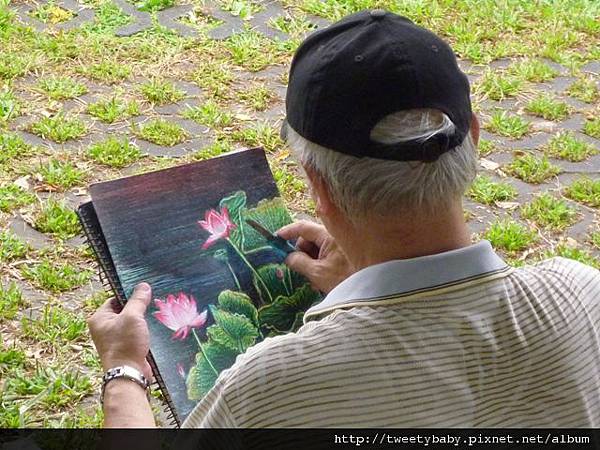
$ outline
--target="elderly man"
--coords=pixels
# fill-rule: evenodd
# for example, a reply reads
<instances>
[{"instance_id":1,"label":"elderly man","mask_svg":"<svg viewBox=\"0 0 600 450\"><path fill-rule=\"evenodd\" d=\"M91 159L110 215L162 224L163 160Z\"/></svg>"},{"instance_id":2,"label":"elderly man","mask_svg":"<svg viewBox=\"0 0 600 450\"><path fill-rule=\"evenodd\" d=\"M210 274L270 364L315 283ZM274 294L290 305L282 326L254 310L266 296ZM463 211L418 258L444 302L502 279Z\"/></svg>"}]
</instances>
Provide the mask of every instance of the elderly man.
<instances>
[{"instance_id":1,"label":"elderly man","mask_svg":"<svg viewBox=\"0 0 600 450\"><path fill-rule=\"evenodd\" d=\"M512 269L494 251L486 240L472 245L460 200L476 173L479 124L471 111L468 82L448 45L435 35L390 12L375 10L357 13L306 39L292 62L287 100L286 138L306 172L318 215L324 223L298 222L278 231L286 239L298 238L297 249L285 262L328 296L305 314L305 324L298 332L265 340L240 356L186 420L184 426L197 427L531 427L600 427L600 273L591 267L559 257L528 267ZM116 314L106 304L89 322L104 368L125 364L147 371L148 332L143 316L151 295L149 285L139 285L123 312ZM115 380L105 387L106 426L153 426L154 421L143 389L129 381Z\"/></svg>"}]
</instances>

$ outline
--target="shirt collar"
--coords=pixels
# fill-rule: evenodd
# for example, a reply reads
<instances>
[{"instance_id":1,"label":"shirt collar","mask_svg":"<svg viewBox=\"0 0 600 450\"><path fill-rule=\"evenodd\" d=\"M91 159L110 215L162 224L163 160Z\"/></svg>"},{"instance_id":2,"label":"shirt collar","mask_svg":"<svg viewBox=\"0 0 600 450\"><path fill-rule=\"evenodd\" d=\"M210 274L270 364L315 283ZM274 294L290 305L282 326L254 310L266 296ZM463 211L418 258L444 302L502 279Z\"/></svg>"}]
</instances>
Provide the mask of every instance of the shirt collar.
<instances>
[{"instance_id":1,"label":"shirt collar","mask_svg":"<svg viewBox=\"0 0 600 450\"><path fill-rule=\"evenodd\" d=\"M367 267L353 274L337 286L319 303L308 310L305 315L305 322L309 316L317 315L336 308L346 307L350 304L375 301L395 296L416 293L421 291L440 288L499 272L507 271L509 267L494 251L490 243L486 239L475 244L458 249L441 253L408 259L387 261Z\"/></svg>"}]
</instances>

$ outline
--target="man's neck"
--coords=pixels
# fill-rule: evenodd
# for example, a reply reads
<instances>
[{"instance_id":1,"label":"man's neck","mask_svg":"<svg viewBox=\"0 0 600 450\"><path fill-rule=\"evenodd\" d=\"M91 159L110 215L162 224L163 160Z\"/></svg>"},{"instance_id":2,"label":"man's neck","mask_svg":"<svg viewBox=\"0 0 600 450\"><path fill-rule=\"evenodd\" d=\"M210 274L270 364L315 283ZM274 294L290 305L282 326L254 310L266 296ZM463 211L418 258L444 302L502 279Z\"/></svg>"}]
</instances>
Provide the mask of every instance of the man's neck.
<instances>
[{"instance_id":1,"label":"man's neck","mask_svg":"<svg viewBox=\"0 0 600 450\"><path fill-rule=\"evenodd\" d=\"M340 244L355 270L359 270L372 265L392 260L412 258L440 253L465 247L471 244L471 236L463 217L462 207L458 208L451 208L433 217L412 218L407 220L400 218L389 218L356 227L350 227L346 234L347 238L340 240Z\"/></svg>"}]
</instances>

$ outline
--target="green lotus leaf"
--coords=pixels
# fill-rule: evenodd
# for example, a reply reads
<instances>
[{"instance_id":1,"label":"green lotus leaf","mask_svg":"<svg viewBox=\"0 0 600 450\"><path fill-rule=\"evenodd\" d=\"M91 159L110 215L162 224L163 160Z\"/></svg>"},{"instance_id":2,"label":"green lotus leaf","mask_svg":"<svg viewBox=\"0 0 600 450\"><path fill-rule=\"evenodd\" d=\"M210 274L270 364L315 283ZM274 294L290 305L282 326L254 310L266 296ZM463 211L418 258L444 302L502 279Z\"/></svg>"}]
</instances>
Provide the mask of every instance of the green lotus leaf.
<instances>
[{"instance_id":1,"label":"green lotus leaf","mask_svg":"<svg viewBox=\"0 0 600 450\"><path fill-rule=\"evenodd\" d=\"M294 327L299 327L298 315L303 316L304 312L316 301L320 299L319 293L311 289L310 284L306 284L297 290L290 296L280 296L275 299L272 304L263 307L259 309L259 319L262 326L280 333L284 333L294 331Z\"/></svg>"},{"instance_id":2,"label":"green lotus leaf","mask_svg":"<svg viewBox=\"0 0 600 450\"><path fill-rule=\"evenodd\" d=\"M243 223L244 245L243 249L246 251L254 250L268 245L265 238L244 221L248 219L252 219L258 222L268 230L273 233L283 226L292 222L292 219L281 198L277 197L272 199L266 199L262 200L253 208L243 210L242 215Z\"/></svg>"},{"instance_id":3,"label":"green lotus leaf","mask_svg":"<svg viewBox=\"0 0 600 450\"><path fill-rule=\"evenodd\" d=\"M268 230L273 233L283 226L292 222L292 219L283 201L279 196L274 198L261 200L254 208L247 209L244 213L244 219L251 219L255 220L265 227Z\"/></svg>"},{"instance_id":4,"label":"green lotus leaf","mask_svg":"<svg viewBox=\"0 0 600 450\"><path fill-rule=\"evenodd\" d=\"M218 297L218 304L220 308L231 313L244 315L256 326L258 326L258 311L247 294L241 292L229 290L225 290L220 293Z\"/></svg>"},{"instance_id":5,"label":"green lotus leaf","mask_svg":"<svg viewBox=\"0 0 600 450\"><path fill-rule=\"evenodd\" d=\"M215 342L203 343L203 349L212 365L208 363L202 352L198 352L196 356L196 363L189 371L186 382L188 397L192 400L200 400L207 394L214 385L219 373L224 370L232 366L239 352Z\"/></svg>"},{"instance_id":6,"label":"green lotus leaf","mask_svg":"<svg viewBox=\"0 0 600 450\"><path fill-rule=\"evenodd\" d=\"M279 296L290 296L294 291L290 271L285 264L268 264L258 268L257 272L264 283L270 294L270 296L265 292L265 288L254 274L253 281L254 285L257 291L260 295L263 303L271 303L271 299L274 299Z\"/></svg>"},{"instance_id":7,"label":"green lotus leaf","mask_svg":"<svg viewBox=\"0 0 600 450\"><path fill-rule=\"evenodd\" d=\"M259 335L258 330L247 316L238 314L234 314L211 306L211 311L217 325L209 327L207 331L209 338L221 345L238 350L241 354L249 347L253 345Z\"/></svg>"},{"instance_id":8,"label":"green lotus leaf","mask_svg":"<svg viewBox=\"0 0 600 450\"><path fill-rule=\"evenodd\" d=\"M242 219L242 213L246 206L247 199L245 191L237 191L232 194L222 199L219 205L221 209L225 206L227 207L231 221L237 225L236 228L232 229L230 233L230 238L234 244L240 248L244 248L244 235Z\"/></svg>"}]
</instances>

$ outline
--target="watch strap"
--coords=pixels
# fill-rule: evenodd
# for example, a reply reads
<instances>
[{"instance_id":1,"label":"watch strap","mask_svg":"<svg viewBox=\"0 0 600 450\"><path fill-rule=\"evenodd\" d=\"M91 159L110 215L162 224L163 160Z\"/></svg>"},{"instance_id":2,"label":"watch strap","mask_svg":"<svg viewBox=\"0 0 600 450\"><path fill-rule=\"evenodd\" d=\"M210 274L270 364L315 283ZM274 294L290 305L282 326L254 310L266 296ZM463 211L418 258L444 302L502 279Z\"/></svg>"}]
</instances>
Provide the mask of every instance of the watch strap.
<instances>
[{"instance_id":1,"label":"watch strap","mask_svg":"<svg viewBox=\"0 0 600 450\"><path fill-rule=\"evenodd\" d=\"M101 393L100 402L103 403L106 386L111 380L123 378L134 382L144 389L149 396L149 388L150 384L146 377L138 370L130 366L124 365L108 369L103 376L102 381L103 381Z\"/></svg>"}]
</instances>

